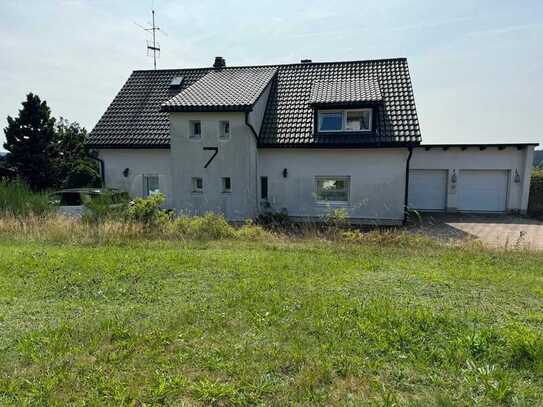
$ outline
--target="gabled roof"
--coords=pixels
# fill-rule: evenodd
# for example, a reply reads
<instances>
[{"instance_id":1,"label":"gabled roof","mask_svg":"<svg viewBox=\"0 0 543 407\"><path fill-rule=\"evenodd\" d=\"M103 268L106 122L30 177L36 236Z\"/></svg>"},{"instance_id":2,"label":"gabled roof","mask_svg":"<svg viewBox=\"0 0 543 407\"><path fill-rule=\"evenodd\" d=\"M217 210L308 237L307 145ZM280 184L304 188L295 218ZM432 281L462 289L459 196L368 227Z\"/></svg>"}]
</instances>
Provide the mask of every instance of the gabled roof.
<instances>
[{"instance_id":1,"label":"gabled roof","mask_svg":"<svg viewBox=\"0 0 543 407\"><path fill-rule=\"evenodd\" d=\"M270 67L250 67L248 68L236 68L216 70L209 72L198 81L185 89L162 105L162 110L170 112L205 111L250 111L257 100L276 73L276 68Z\"/></svg>"},{"instance_id":2,"label":"gabled roof","mask_svg":"<svg viewBox=\"0 0 543 407\"><path fill-rule=\"evenodd\" d=\"M94 148L118 147L131 148L169 147L169 113L162 110L179 109L201 109L205 107L211 110L248 110L270 81L271 89L258 141L260 147L330 147L378 145L411 145L420 143L421 137L412 88L406 58L345 62L314 63L245 67L226 67L217 72L211 68L146 71L134 71L90 134L87 143ZM312 89L320 83L337 83L330 86L333 91L326 93L328 99L348 98L353 99L374 98L368 101L377 101L380 92L381 102L374 107L377 125L374 132L363 136L347 133L328 135L314 134L314 109L310 104L312 97ZM170 87L171 79L182 76L183 80L180 86ZM249 78L253 85L246 87L242 78ZM354 89L346 83L358 84L354 91L344 89Z\"/></svg>"},{"instance_id":3,"label":"gabled roof","mask_svg":"<svg viewBox=\"0 0 543 407\"><path fill-rule=\"evenodd\" d=\"M360 80L320 80L314 81L312 86L309 100L309 104L314 107L337 106L347 106L368 103L380 102L383 100L378 81L372 78Z\"/></svg>"}]
</instances>

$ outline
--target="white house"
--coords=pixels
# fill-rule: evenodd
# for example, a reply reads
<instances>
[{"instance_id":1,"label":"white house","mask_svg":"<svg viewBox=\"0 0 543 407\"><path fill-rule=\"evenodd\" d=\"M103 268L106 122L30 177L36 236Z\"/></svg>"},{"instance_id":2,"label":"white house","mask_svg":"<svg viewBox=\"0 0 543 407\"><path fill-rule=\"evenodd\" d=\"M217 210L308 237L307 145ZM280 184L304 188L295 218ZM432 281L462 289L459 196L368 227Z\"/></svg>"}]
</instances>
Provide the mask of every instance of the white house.
<instances>
[{"instance_id":1,"label":"white house","mask_svg":"<svg viewBox=\"0 0 543 407\"><path fill-rule=\"evenodd\" d=\"M106 187L125 189L134 196L144 196L161 190L167 197L166 206L184 213L199 214L211 211L223 213L229 220L245 220L266 211L285 212L296 220L320 217L333 208L344 208L354 223L400 224L408 208L430 211L526 212L534 147L538 144L423 145L421 137L407 62L404 58L380 60L322 63L306 61L296 64L265 66L227 67L223 58L217 57L213 67L194 69L134 71L89 136L88 144L99 151Z\"/></svg>"}]
</instances>

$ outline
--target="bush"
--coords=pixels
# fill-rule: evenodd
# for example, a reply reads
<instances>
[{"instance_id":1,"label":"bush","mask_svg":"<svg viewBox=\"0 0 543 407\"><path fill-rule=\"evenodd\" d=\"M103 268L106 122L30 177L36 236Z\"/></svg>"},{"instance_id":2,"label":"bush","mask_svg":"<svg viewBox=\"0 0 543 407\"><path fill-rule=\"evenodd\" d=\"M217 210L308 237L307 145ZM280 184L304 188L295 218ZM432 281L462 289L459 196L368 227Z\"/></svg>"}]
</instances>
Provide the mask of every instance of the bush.
<instances>
[{"instance_id":1,"label":"bush","mask_svg":"<svg viewBox=\"0 0 543 407\"><path fill-rule=\"evenodd\" d=\"M84 196L84 204L83 221L90 223L96 223L103 222L107 220L117 220L125 218L128 210L128 197L125 193L119 194L112 191L105 191L97 196Z\"/></svg>"},{"instance_id":2,"label":"bush","mask_svg":"<svg viewBox=\"0 0 543 407\"><path fill-rule=\"evenodd\" d=\"M129 203L126 213L128 221L131 221L144 224L146 226L155 226L169 218L169 214L161 209L160 207L165 201L165 196L161 192L144 198L137 198Z\"/></svg>"},{"instance_id":3,"label":"bush","mask_svg":"<svg viewBox=\"0 0 543 407\"><path fill-rule=\"evenodd\" d=\"M531 184L529 201L528 210L529 215L543 219L543 169L539 168L536 168L533 173L531 179Z\"/></svg>"},{"instance_id":4,"label":"bush","mask_svg":"<svg viewBox=\"0 0 543 407\"><path fill-rule=\"evenodd\" d=\"M201 216L181 216L172 222L172 226L176 234L182 237L199 240L212 240L232 238L236 236L236 231L234 227L227 222L223 216L211 212Z\"/></svg>"},{"instance_id":5,"label":"bush","mask_svg":"<svg viewBox=\"0 0 543 407\"><path fill-rule=\"evenodd\" d=\"M48 194L44 192L34 192L25 184L21 181L8 182L0 180L0 215L27 216L32 214L41 215L51 211L53 207L49 202Z\"/></svg>"}]
</instances>

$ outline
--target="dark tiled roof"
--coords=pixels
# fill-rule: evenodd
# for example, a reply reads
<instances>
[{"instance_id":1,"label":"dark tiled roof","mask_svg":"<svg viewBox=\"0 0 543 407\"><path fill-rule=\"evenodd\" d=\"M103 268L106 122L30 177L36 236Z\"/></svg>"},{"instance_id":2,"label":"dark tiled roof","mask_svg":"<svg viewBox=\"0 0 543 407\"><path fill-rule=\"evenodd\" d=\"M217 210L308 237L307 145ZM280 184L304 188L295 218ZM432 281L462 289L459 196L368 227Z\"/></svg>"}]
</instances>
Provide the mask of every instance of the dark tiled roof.
<instances>
[{"instance_id":1,"label":"dark tiled roof","mask_svg":"<svg viewBox=\"0 0 543 407\"><path fill-rule=\"evenodd\" d=\"M216 70L209 72L202 78L163 104L162 110L170 112L203 111L250 111L258 98L276 73L276 68L270 67L250 67L246 68L235 68Z\"/></svg>"},{"instance_id":2,"label":"dark tiled roof","mask_svg":"<svg viewBox=\"0 0 543 407\"><path fill-rule=\"evenodd\" d=\"M87 143L94 147L132 147L136 148L145 147L169 147L170 140L169 129L169 114L161 111L161 105L181 90L189 86L204 76L211 68L208 69L166 70L146 71L134 71L112 102L89 135ZM184 77L181 86L170 88L170 83L174 77Z\"/></svg>"},{"instance_id":3,"label":"dark tiled roof","mask_svg":"<svg viewBox=\"0 0 543 407\"><path fill-rule=\"evenodd\" d=\"M347 62L301 64L280 66L270 96L259 140L260 146L328 146L347 145L351 146L373 144L404 144L419 143L421 139L420 131L407 62L406 58ZM376 128L374 132L363 136L349 133L328 135L314 134L314 111L309 104L312 86L315 81L368 81L377 81L384 102L376 107Z\"/></svg>"},{"instance_id":4,"label":"dark tiled roof","mask_svg":"<svg viewBox=\"0 0 543 407\"><path fill-rule=\"evenodd\" d=\"M325 146L396 145L420 143L421 137L407 62L404 58L366 61L296 64L260 67L226 68L218 72L225 74L238 71L262 70L274 77L258 144L263 147L292 146ZM208 74L215 72L212 68L196 69L144 71L134 71L91 133L87 142L94 147L169 147L169 129L168 112L161 112L161 106ZM377 125L375 131L364 135L346 133L329 135L313 134L314 112L309 103L313 84L318 81L363 82L377 82L383 101L375 107ZM170 88L170 81L177 76L183 76L184 80L180 87ZM252 99L248 97L235 106L246 106ZM265 78L256 81L263 90Z\"/></svg>"},{"instance_id":5,"label":"dark tiled roof","mask_svg":"<svg viewBox=\"0 0 543 407\"><path fill-rule=\"evenodd\" d=\"M324 80L314 81L311 90L309 101L310 106L323 106L330 105L334 106L349 105L366 102L382 102L382 97L377 80L371 79L365 79L363 80L348 80L350 81Z\"/></svg>"}]
</instances>

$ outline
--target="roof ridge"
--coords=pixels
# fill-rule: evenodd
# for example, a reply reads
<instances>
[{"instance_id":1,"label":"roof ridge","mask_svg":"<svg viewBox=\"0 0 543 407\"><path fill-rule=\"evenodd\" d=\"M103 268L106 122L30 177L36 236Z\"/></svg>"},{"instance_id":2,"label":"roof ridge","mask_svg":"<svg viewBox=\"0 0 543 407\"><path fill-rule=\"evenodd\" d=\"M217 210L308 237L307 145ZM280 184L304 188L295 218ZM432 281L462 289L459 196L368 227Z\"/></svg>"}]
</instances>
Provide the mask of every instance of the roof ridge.
<instances>
[{"instance_id":1,"label":"roof ridge","mask_svg":"<svg viewBox=\"0 0 543 407\"><path fill-rule=\"evenodd\" d=\"M248 68L280 67L295 66L305 66L320 65L341 64L364 63L376 62L395 61L407 61L407 57L397 57L393 58L384 58L360 60L334 61L328 61L304 63L299 62L297 63L273 64L249 65L241 65L227 66L221 69ZM215 69L211 66L209 67L197 67L179 68L157 69L135 70L132 72L162 72L175 71L198 70L210 70Z\"/></svg>"}]
</instances>

